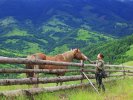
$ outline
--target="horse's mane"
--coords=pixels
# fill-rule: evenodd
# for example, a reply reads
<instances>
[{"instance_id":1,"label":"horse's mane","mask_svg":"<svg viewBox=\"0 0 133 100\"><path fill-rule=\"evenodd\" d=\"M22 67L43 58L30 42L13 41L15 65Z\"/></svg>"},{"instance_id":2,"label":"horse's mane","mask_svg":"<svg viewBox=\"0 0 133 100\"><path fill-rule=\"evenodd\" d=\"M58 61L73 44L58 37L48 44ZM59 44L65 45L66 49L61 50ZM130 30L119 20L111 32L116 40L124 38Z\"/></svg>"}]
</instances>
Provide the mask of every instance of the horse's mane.
<instances>
[{"instance_id":1,"label":"horse's mane","mask_svg":"<svg viewBox=\"0 0 133 100\"><path fill-rule=\"evenodd\" d=\"M71 61L73 58L74 54L74 50L70 50L70 51L65 52L59 55L62 55L65 61L66 60Z\"/></svg>"},{"instance_id":2,"label":"horse's mane","mask_svg":"<svg viewBox=\"0 0 133 100\"><path fill-rule=\"evenodd\" d=\"M61 54L73 54L74 52L74 50L69 50L71 51L67 51Z\"/></svg>"}]
</instances>

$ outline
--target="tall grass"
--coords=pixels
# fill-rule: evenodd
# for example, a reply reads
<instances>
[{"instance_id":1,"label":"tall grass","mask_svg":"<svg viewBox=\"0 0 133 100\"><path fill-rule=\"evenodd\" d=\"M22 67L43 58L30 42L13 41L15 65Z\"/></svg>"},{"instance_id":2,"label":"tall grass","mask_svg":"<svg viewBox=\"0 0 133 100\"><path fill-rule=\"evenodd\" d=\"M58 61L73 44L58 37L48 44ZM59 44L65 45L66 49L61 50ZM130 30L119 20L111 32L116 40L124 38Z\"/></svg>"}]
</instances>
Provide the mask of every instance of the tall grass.
<instances>
[{"instance_id":1,"label":"tall grass","mask_svg":"<svg viewBox=\"0 0 133 100\"><path fill-rule=\"evenodd\" d=\"M71 89L69 90L60 91L49 93L44 93L32 96L36 99L34 100L133 100L133 78L131 77L127 78L115 81L108 83L105 84L106 90L106 91L104 94L101 90L100 95L97 94L91 86L86 88ZM10 100L30 100L28 99L32 97L25 97L21 96L16 98L11 99L11 98L8 100L12 99ZM6 100L8 99L2 98L0 100Z\"/></svg>"},{"instance_id":2,"label":"tall grass","mask_svg":"<svg viewBox=\"0 0 133 100\"><path fill-rule=\"evenodd\" d=\"M54 93L47 93L36 96L35 95L36 100L133 100L133 78L128 78L124 79L115 81L105 84L106 90L106 91L104 94L101 90L100 95L97 94L92 87L85 88L79 89L68 90L56 92ZM39 99L39 97L43 97L43 99Z\"/></svg>"}]
</instances>

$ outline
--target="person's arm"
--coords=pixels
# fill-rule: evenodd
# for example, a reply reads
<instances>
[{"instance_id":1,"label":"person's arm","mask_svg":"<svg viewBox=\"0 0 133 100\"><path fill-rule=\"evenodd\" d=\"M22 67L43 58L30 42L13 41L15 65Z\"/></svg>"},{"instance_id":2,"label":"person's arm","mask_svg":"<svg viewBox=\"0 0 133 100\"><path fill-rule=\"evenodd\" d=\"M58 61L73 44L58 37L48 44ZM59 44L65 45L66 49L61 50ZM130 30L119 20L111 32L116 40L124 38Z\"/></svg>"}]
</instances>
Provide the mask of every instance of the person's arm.
<instances>
[{"instance_id":1,"label":"person's arm","mask_svg":"<svg viewBox=\"0 0 133 100\"><path fill-rule=\"evenodd\" d=\"M103 63L102 62L98 62L97 66L96 67L101 70L103 69L102 66Z\"/></svg>"},{"instance_id":2,"label":"person's arm","mask_svg":"<svg viewBox=\"0 0 133 100\"><path fill-rule=\"evenodd\" d=\"M96 64L96 61L93 61L88 58L88 60L86 61L88 61L92 64Z\"/></svg>"}]
</instances>

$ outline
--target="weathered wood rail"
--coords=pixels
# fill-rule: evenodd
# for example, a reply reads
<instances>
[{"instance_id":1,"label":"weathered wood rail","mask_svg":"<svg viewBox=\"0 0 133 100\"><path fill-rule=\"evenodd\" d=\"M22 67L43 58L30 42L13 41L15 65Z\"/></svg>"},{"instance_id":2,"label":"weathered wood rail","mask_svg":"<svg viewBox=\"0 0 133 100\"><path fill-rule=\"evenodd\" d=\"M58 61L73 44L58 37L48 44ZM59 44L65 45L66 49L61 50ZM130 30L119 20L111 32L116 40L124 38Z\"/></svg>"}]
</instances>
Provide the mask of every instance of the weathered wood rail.
<instances>
[{"instance_id":1,"label":"weathered wood rail","mask_svg":"<svg viewBox=\"0 0 133 100\"><path fill-rule=\"evenodd\" d=\"M49 83L64 82L70 81L74 81L83 79L87 79L84 77L81 76L83 75L74 75L72 76L65 76L57 77L43 78L30 78L16 79L1 79L0 81L0 85L16 85L31 84L36 84L41 83L39 84ZM87 75L89 79L95 79L95 75L93 74L91 75ZM125 76L123 74L119 74L117 75L109 75L108 77Z\"/></svg>"},{"instance_id":2,"label":"weathered wood rail","mask_svg":"<svg viewBox=\"0 0 133 100\"><path fill-rule=\"evenodd\" d=\"M0 92L0 96L5 96L9 97L20 96L25 95L30 96L36 94L42 93L51 92L62 90L71 89L82 87L87 87L91 85L88 83L82 83L80 84L76 84L68 85L60 86L50 87L40 88L36 88L24 89L14 90L8 91ZM118 79L113 79L105 81L106 82L110 82L115 81L119 79L123 79L121 78L116 78ZM95 81L93 84L95 85Z\"/></svg>"},{"instance_id":3,"label":"weathered wood rail","mask_svg":"<svg viewBox=\"0 0 133 100\"><path fill-rule=\"evenodd\" d=\"M51 69L53 70L45 69L6 69L2 68L4 69L0 69L0 73L32 73L30 72L39 73L54 73L67 72L82 72L82 69ZM106 72L124 72L133 73L133 70L117 70L109 69L105 69ZM95 70L93 69L84 69L84 72L95 72Z\"/></svg>"},{"instance_id":4,"label":"weathered wood rail","mask_svg":"<svg viewBox=\"0 0 133 100\"><path fill-rule=\"evenodd\" d=\"M68 62L59 62L55 61L43 60L36 60L38 59L34 60L30 60L26 58L14 58L0 57L0 64L32 64L41 65L45 64L50 65L57 65L61 66L59 65L64 66L74 66L81 67L82 65L82 63L76 63L70 62L72 63ZM122 67L127 68L133 68L133 66L118 65L110 65L106 64L105 67L111 67L111 68L113 67L124 68ZM89 67L95 67L95 64L84 64L84 68L85 67L91 66Z\"/></svg>"},{"instance_id":5,"label":"weathered wood rail","mask_svg":"<svg viewBox=\"0 0 133 100\"><path fill-rule=\"evenodd\" d=\"M71 63L65 62L60 62L45 60L41 60L35 59L37 60L31 60L24 58L16 58L0 57L0 64L28 64L41 65L45 64L50 65L67 66L74 66L81 67L78 69L55 69L51 70L45 69L0 69L0 73L32 73L30 72L39 73L51 73L68 72L81 72L79 73L86 72L93 72L94 74L95 70L93 69L85 69L90 67L94 67L97 65L93 64L84 64L83 62L81 63L77 63L69 62ZM81 75L63 76L58 77L54 77L46 78L48 77L42 78L32 78L14 79L0 79L0 85L15 85L32 84L42 84L49 83L64 82L71 81L82 80L86 78L81 74ZM118 68L117 70L115 69L106 69L106 72L122 72L122 74L114 75L108 75L108 77L116 77L125 76L126 74L124 73L133 73L133 70L129 70L125 68L133 68L133 66L115 65L105 65L106 68ZM27 91L33 93L33 94L41 91L41 92L49 90L49 91L60 90L69 88L73 88L83 86L83 85L84 84L79 84L77 85L71 85L67 87L67 86L56 87L56 90L55 88L39 89L21 90L15 90L18 91ZM95 78L95 75L89 74L87 74L88 78L93 79ZM5 95L6 95L12 92L1 92L0 94ZM131 74L127 74L127 75L131 76L133 75ZM89 83L85 84L84 83L85 87Z\"/></svg>"}]
</instances>

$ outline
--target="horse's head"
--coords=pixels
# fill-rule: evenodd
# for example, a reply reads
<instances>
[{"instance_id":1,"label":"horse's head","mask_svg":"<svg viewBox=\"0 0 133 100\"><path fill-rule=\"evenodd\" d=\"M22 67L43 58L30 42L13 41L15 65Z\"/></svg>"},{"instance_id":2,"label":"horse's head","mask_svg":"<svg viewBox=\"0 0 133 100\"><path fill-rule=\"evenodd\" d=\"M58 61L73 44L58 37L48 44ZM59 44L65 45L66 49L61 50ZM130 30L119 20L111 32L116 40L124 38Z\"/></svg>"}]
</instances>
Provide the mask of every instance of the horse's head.
<instances>
[{"instance_id":1,"label":"horse's head","mask_svg":"<svg viewBox=\"0 0 133 100\"><path fill-rule=\"evenodd\" d=\"M88 60L88 57L83 54L80 50L76 48L77 49L73 49L74 53L74 58L78 60Z\"/></svg>"}]
</instances>

